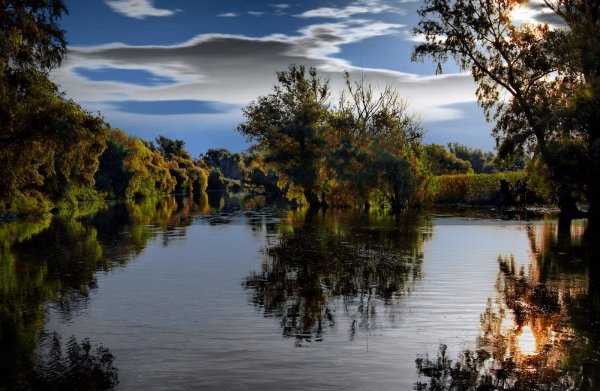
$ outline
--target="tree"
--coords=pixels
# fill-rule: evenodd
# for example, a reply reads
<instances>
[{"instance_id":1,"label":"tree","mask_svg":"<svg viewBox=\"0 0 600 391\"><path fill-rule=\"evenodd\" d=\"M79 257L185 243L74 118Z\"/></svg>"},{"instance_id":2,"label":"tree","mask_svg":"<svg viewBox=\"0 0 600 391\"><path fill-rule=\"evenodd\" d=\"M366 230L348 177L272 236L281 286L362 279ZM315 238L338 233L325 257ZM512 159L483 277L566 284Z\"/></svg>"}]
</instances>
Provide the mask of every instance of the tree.
<instances>
[{"instance_id":1,"label":"tree","mask_svg":"<svg viewBox=\"0 0 600 391\"><path fill-rule=\"evenodd\" d=\"M266 162L274 165L285 178L301 189L310 206L319 206L323 204L324 196L324 179L321 175L321 170L324 165L325 155L324 125L327 117L326 102L329 95L328 83L317 76L316 69L310 68L307 73L304 66L291 65L287 71L277 72L278 83L271 94L260 97L243 110L246 121L238 126L238 131L251 140L257 141L264 152Z\"/></svg>"},{"instance_id":2,"label":"tree","mask_svg":"<svg viewBox=\"0 0 600 391\"><path fill-rule=\"evenodd\" d=\"M243 156L238 153L232 153L228 150L224 148L220 148L216 149L208 149L206 153L201 155L200 158L208 167L215 168L219 168L223 175L228 178L239 180L241 180L245 169Z\"/></svg>"},{"instance_id":3,"label":"tree","mask_svg":"<svg viewBox=\"0 0 600 391\"><path fill-rule=\"evenodd\" d=\"M0 58L0 71L4 79L7 74L15 76L25 72L46 72L60 64L66 51L66 40L64 34L58 23L61 18L67 11L65 4L62 0L4 0L0 9ZM16 77L13 81L19 80Z\"/></svg>"},{"instance_id":4,"label":"tree","mask_svg":"<svg viewBox=\"0 0 600 391\"><path fill-rule=\"evenodd\" d=\"M1 3L0 11L0 208L15 208L16 200L45 200L46 205L50 206L49 200L58 201L77 189L93 186L94 174L98 167L98 157L104 149L107 126L101 117L87 112L74 102L64 98L48 77L48 72L60 64L66 49L66 40L58 22L67 9L61 0L8 0Z\"/></svg>"},{"instance_id":5,"label":"tree","mask_svg":"<svg viewBox=\"0 0 600 391\"><path fill-rule=\"evenodd\" d=\"M396 90L388 86L377 94L370 85L365 84L364 78L353 82L346 72L346 87L336 111L330 116L331 128L330 145L338 147L330 154L329 163L335 169L338 180L348 189L352 191L365 208L369 208L370 196L375 189L381 192L396 212L414 201L419 182L420 143L423 133L420 123L415 115L408 113L408 102L401 98Z\"/></svg>"},{"instance_id":6,"label":"tree","mask_svg":"<svg viewBox=\"0 0 600 391\"><path fill-rule=\"evenodd\" d=\"M469 162L471 165L475 173L491 173L497 170L497 168L494 164L494 154L491 152L484 152L480 149L475 148L471 148L465 145L456 142L454 143L448 143L448 151L458 158Z\"/></svg>"},{"instance_id":7,"label":"tree","mask_svg":"<svg viewBox=\"0 0 600 391\"><path fill-rule=\"evenodd\" d=\"M185 141L177 139L173 140L161 135L159 135L156 139L157 148L158 150L164 158L169 160L176 156L181 157L185 159L192 159L188 152L184 149L185 145Z\"/></svg>"},{"instance_id":8,"label":"tree","mask_svg":"<svg viewBox=\"0 0 600 391\"><path fill-rule=\"evenodd\" d=\"M451 150L450 151L446 150L443 146L435 144L429 144L424 146L424 152L432 174L435 175L449 174L466 173L473 172L472 163L462 157L458 157L456 153Z\"/></svg>"},{"instance_id":9,"label":"tree","mask_svg":"<svg viewBox=\"0 0 600 391\"><path fill-rule=\"evenodd\" d=\"M156 151L152 151L142 140L127 136L122 130L111 130L107 143L107 148L100 157L100 166L95 178L97 188L102 191L107 192L111 198L132 198L172 193L176 185L176 181L171 174L168 162Z\"/></svg>"},{"instance_id":10,"label":"tree","mask_svg":"<svg viewBox=\"0 0 600 391\"><path fill-rule=\"evenodd\" d=\"M561 211L569 215L576 210L572 195L574 189L581 185L585 186L592 209L597 210L597 197L593 191L599 185L593 185L595 179L589 175L579 175L572 171L573 160L580 162L582 166L594 167L598 164L589 164L594 160L597 135L594 126L577 126L575 118L568 109L574 98L570 92L583 71L572 67L567 71L568 62L558 53L569 47L567 38L576 32L581 25L574 21L570 31L555 29L544 23L514 23L511 15L516 8L524 5L525 1L511 0L488 1L484 0L427 0L419 12L421 20L413 33L425 36L425 42L417 46L413 53L413 59L418 60L430 55L441 73L443 63L451 56L463 70L470 70L478 86L476 95L489 120L497 120L494 130L501 157L528 145L538 153L549 170L551 179L557 184ZM571 15L578 15L587 20L589 8L596 4L594 14L598 13L598 1L562 0L546 0L546 4L556 3L555 11L559 16L563 9ZM558 152L565 142L584 144L588 141L589 149L574 157L566 157ZM594 37L598 35L597 28Z\"/></svg>"}]
</instances>

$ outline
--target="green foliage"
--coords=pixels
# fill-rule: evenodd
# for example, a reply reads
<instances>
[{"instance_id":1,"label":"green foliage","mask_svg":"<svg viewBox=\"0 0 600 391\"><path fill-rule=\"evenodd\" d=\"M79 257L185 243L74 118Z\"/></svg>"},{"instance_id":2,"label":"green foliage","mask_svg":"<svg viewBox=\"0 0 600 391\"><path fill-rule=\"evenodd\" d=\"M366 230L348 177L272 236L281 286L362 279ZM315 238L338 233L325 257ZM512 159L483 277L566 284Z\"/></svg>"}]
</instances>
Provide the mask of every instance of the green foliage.
<instances>
[{"instance_id":1,"label":"green foliage","mask_svg":"<svg viewBox=\"0 0 600 391\"><path fill-rule=\"evenodd\" d=\"M185 159L192 159L188 152L184 149L185 145L185 142L181 140L173 140L163 136L159 135L156 139L157 149L160 153L165 159L170 160L174 157L179 157Z\"/></svg>"},{"instance_id":2,"label":"green foliage","mask_svg":"<svg viewBox=\"0 0 600 391\"><path fill-rule=\"evenodd\" d=\"M428 144L423 147L429 169L432 175L435 175L469 173L473 171L473 166L469 159L464 159L464 157L460 157L456 152L451 149L448 151L443 146L435 144Z\"/></svg>"},{"instance_id":3,"label":"green foliage","mask_svg":"<svg viewBox=\"0 0 600 391\"><path fill-rule=\"evenodd\" d=\"M459 159L469 162L475 174L476 173L492 173L499 170L494 163L495 155L491 152L483 152L482 150L475 148L470 148L465 145L458 143L448 143L448 150ZM524 167L520 167L521 170Z\"/></svg>"},{"instance_id":4,"label":"green foliage","mask_svg":"<svg viewBox=\"0 0 600 391\"><path fill-rule=\"evenodd\" d=\"M365 85L363 80L352 82L346 73L346 89L335 112L330 115L330 145L334 147L329 159L329 165L337 173L333 188L336 193L351 193L355 203L369 208L372 191L376 191L387 200L386 204L396 211L410 205L418 203L418 190L424 177L423 167L421 163L421 151L419 147L423 132L419 122L416 117L407 112L408 105L394 90L387 88L376 95L371 86Z\"/></svg>"},{"instance_id":5,"label":"green foliage","mask_svg":"<svg viewBox=\"0 0 600 391\"><path fill-rule=\"evenodd\" d=\"M243 156L238 153L232 153L228 150L224 148L217 149L209 149L206 153L201 155L200 158L209 168L219 168L225 177L237 180L242 180L245 173L245 166Z\"/></svg>"},{"instance_id":6,"label":"green foliage","mask_svg":"<svg viewBox=\"0 0 600 391\"><path fill-rule=\"evenodd\" d=\"M47 70L59 65L66 50L66 41L64 35L64 31L60 29L58 21L66 11L65 3L60 0L4 0L2 4L2 9L0 13L0 54L0 72L22 72L30 70Z\"/></svg>"},{"instance_id":7,"label":"green foliage","mask_svg":"<svg viewBox=\"0 0 600 391\"><path fill-rule=\"evenodd\" d=\"M530 180L526 172L500 172L492 174L459 174L434 176L429 179L427 190L427 200L432 203L441 204L495 205L502 203L502 195L500 189L500 180L506 180L513 188L518 182L527 183L528 200L538 200L542 202L551 202L551 199L545 198L547 194L538 182Z\"/></svg>"},{"instance_id":8,"label":"green foliage","mask_svg":"<svg viewBox=\"0 0 600 391\"><path fill-rule=\"evenodd\" d=\"M112 130L107 142L107 149L100 158L100 166L96 176L96 185L99 190L105 192L112 198L132 198L172 193L175 188L176 183L170 172L170 166L157 151L153 151L139 139L128 136L120 130Z\"/></svg>"},{"instance_id":9,"label":"green foliage","mask_svg":"<svg viewBox=\"0 0 600 391\"><path fill-rule=\"evenodd\" d=\"M303 66L298 67L291 65L287 71L277 72L278 85L274 87L274 92L266 96L259 97L257 101L250 104L243 111L247 121L238 126L238 130L250 140L256 140L265 153L265 161L276 168L280 177L301 188L308 202L312 205L319 205L318 193L323 185L323 179L320 175L325 156L324 124L327 112L325 106L329 93L328 82L319 79L314 68L309 69L308 74Z\"/></svg>"},{"instance_id":10,"label":"green foliage","mask_svg":"<svg viewBox=\"0 0 600 391\"><path fill-rule=\"evenodd\" d=\"M214 191L227 192L229 187L226 179L222 173L219 168L211 168L208 178L208 186L207 190Z\"/></svg>"},{"instance_id":11,"label":"green foliage","mask_svg":"<svg viewBox=\"0 0 600 391\"><path fill-rule=\"evenodd\" d=\"M172 159L168 162L169 166L169 170L171 174L176 181L176 185L174 191L177 194L198 194L206 191L208 184L208 176L206 170L198 166L189 158L173 155Z\"/></svg>"},{"instance_id":12,"label":"green foliage","mask_svg":"<svg viewBox=\"0 0 600 391\"><path fill-rule=\"evenodd\" d=\"M519 156L525 148L537 154L547 168L562 211L568 214L575 212L574 196L582 187L589 202L592 213L600 215L600 164L595 158L600 138L600 109L598 97L600 93L600 44L600 9L596 1L547 0L539 4L548 17L556 17L569 28L559 28L543 23L514 22L511 12L523 5L523 1L501 1L427 0L419 12L421 20L413 33L425 36L425 41L416 47L412 55L415 60L431 57L437 64L439 72L443 63L452 55L462 70L470 70L478 86L476 95L489 120L496 120L495 132L500 158ZM564 168L583 163L583 171L572 171ZM573 154L566 156L555 151L569 149ZM578 143L584 148L571 148Z\"/></svg>"},{"instance_id":13,"label":"green foliage","mask_svg":"<svg viewBox=\"0 0 600 391\"><path fill-rule=\"evenodd\" d=\"M71 187L92 187L94 175L98 167L98 157L105 148L106 126L102 118L90 114L73 102L66 100L57 94L56 87L44 76L36 74L34 78L29 78L28 83L36 84L26 96L21 96L21 92L6 84L4 79L0 79L0 110L9 118L0 124L0 209L13 209L17 193L37 190L53 202L60 200Z\"/></svg>"}]
</instances>

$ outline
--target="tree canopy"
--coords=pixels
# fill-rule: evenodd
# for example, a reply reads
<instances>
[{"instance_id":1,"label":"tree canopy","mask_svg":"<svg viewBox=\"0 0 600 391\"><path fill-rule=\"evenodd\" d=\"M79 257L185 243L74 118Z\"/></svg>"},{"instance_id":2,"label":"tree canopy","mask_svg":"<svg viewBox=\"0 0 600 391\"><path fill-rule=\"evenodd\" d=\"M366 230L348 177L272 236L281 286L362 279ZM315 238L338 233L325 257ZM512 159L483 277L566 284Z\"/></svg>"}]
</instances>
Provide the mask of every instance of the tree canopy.
<instances>
[{"instance_id":1,"label":"tree canopy","mask_svg":"<svg viewBox=\"0 0 600 391\"><path fill-rule=\"evenodd\" d=\"M440 73L443 65L451 56L463 70L470 70L477 85L477 97L489 120L497 121L494 130L500 155L508 155L525 146L539 154L558 190L559 204L564 213L574 212L573 194L579 189L586 194L592 210L597 214L599 202L597 178L599 174L598 88L599 84L599 19L598 1L578 0L544 0L543 5L564 21L568 28L556 28L546 23L516 23L512 15L517 8L527 6L527 2L511 0L488 1L482 0L427 0L419 12L421 19L414 33L424 36L425 42L417 46L413 53L413 59L433 58ZM565 148L575 155L565 155Z\"/></svg>"}]
</instances>

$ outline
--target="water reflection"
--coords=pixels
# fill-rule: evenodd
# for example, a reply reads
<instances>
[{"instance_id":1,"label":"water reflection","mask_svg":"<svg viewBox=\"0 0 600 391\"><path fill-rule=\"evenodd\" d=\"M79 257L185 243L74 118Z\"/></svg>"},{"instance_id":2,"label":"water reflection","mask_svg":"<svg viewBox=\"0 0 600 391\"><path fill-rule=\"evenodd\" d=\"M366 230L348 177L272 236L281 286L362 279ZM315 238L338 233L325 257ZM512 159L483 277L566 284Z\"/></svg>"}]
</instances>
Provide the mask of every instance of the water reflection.
<instances>
[{"instance_id":1,"label":"water reflection","mask_svg":"<svg viewBox=\"0 0 600 391\"><path fill-rule=\"evenodd\" d=\"M421 278L422 244L431 234L423 229L423 219L418 215L407 215L396 218L377 214L354 214L349 212L304 210L290 213L279 226L280 233L264 250L265 258L260 271L252 272L242 284L248 291L251 303L261 310L265 317L279 319L283 336L294 338L297 347L309 342L321 341L329 328L336 324L336 317L340 311L350 319L349 336L352 340L358 330L374 330L385 315L393 323L395 315L394 307L411 289L415 280Z\"/></svg>"},{"instance_id":2,"label":"water reflection","mask_svg":"<svg viewBox=\"0 0 600 391\"><path fill-rule=\"evenodd\" d=\"M78 384L80 389L106 389L116 384L116 369L112 364L112 357L109 350L101 347L92 352L89 340L78 341L70 340L63 348L56 336L45 336L45 319L47 305L53 306L65 321L87 306L91 291L97 287L97 272L107 272L130 261L144 249L149 240L161 234L164 245L185 234L185 228L191 224L193 213L206 209L207 200L200 204L191 199L166 197L122 203L91 216L75 219L59 216L37 222L17 222L0 225L0 375L0 389L71 389Z\"/></svg>"},{"instance_id":3,"label":"water reflection","mask_svg":"<svg viewBox=\"0 0 600 391\"><path fill-rule=\"evenodd\" d=\"M476 350L464 350L455 361L446 355L446 347L442 345L436 359L431 359L426 355L416 359L419 375L429 380L417 382L416 388L421 390L480 389L499 389L520 390L541 389L564 390L590 390L600 388L600 296L597 288L598 278L596 265L598 253L597 239L590 241L590 227L581 219L566 227L552 222L527 228L531 257L528 264L519 265L513 257L498 257L499 270L496 287L497 296L489 299L486 311L481 316L481 333L476 343Z\"/></svg>"}]
</instances>

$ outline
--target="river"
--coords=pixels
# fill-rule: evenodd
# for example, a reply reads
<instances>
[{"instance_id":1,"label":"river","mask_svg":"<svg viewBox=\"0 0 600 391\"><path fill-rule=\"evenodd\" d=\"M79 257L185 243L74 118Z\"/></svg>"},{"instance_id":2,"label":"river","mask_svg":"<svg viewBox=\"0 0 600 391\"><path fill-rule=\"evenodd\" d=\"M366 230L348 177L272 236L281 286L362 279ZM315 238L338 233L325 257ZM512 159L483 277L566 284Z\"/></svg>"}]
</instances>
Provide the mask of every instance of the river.
<instances>
[{"instance_id":1,"label":"river","mask_svg":"<svg viewBox=\"0 0 600 391\"><path fill-rule=\"evenodd\" d=\"M597 239L590 240L587 219L575 220L565 229L553 216L507 217L483 211L422 211L398 216L342 210L311 211L274 207L252 197L235 196L209 203L171 197L124 203L80 218L57 216L34 222L0 224L0 389L62 389L90 380L73 368L82 360L106 373L107 387L118 377L118 390L194 390L198 389L243 390L350 390L473 389L484 384L496 389L563 389L600 386L600 296L597 284ZM90 355L86 355L84 345L89 337Z\"/></svg>"}]
</instances>

